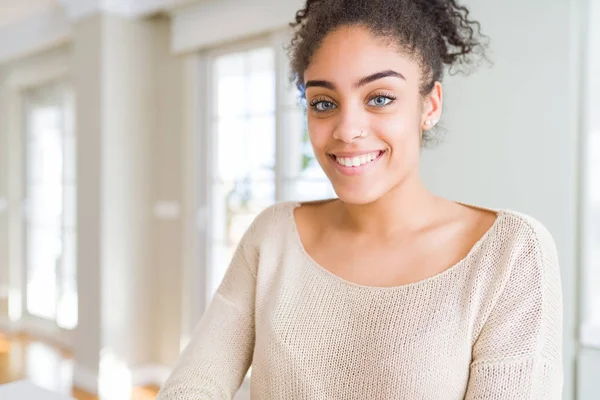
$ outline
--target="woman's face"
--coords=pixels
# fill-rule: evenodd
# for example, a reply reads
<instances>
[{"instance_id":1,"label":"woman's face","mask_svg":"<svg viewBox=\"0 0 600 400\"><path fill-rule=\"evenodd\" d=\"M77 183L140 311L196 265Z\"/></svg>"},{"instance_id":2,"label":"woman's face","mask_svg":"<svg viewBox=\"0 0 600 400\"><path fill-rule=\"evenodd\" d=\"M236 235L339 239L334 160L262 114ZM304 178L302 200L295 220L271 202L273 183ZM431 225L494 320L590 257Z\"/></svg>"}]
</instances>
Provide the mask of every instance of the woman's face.
<instances>
[{"instance_id":1,"label":"woman's face","mask_svg":"<svg viewBox=\"0 0 600 400\"><path fill-rule=\"evenodd\" d=\"M430 95L424 100L419 92L422 74L419 64L400 52L397 47L384 40L373 35L366 27L353 26L339 28L329 34L315 53L304 75L308 113L308 127L311 141L318 161L331 181L338 196L342 201L352 204L365 204L373 202L404 182L410 177L418 175L422 130L432 127L426 121L438 121L441 110L441 87L438 83Z\"/></svg>"}]
</instances>

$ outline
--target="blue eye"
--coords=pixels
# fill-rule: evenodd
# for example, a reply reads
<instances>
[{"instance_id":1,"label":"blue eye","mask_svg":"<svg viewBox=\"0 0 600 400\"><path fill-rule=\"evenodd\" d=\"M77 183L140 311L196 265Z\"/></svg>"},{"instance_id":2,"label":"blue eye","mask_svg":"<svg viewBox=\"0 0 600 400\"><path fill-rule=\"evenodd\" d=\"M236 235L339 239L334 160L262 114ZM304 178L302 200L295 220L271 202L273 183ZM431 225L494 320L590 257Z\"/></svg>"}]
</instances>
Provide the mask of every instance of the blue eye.
<instances>
[{"instance_id":1,"label":"blue eye","mask_svg":"<svg viewBox=\"0 0 600 400\"><path fill-rule=\"evenodd\" d=\"M378 107L383 107L391 103L394 99L387 96L376 96L370 100L368 104L369 106Z\"/></svg>"},{"instance_id":2,"label":"blue eye","mask_svg":"<svg viewBox=\"0 0 600 400\"><path fill-rule=\"evenodd\" d=\"M334 103L329 101L318 101L312 103L311 106L313 109L319 112L326 112L335 109L336 107Z\"/></svg>"}]
</instances>

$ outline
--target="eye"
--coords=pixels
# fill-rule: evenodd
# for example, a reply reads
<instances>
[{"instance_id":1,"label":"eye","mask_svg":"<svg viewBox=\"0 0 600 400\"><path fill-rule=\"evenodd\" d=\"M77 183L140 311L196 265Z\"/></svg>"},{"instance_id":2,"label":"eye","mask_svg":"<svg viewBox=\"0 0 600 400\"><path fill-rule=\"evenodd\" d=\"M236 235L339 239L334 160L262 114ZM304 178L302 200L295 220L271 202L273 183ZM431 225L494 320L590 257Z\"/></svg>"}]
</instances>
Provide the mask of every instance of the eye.
<instances>
[{"instance_id":1,"label":"eye","mask_svg":"<svg viewBox=\"0 0 600 400\"><path fill-rule=\"evenodd\" d=\"M333 102L325 100L317 100L312 102L311 101L311 106L315 111L320 112L325 112L330 111L336 108L336 106Z\"/></svg>"},{"instance_id":2,"label":"eye","mask_svg":"<svg viewBox=\"0 0 600 400\"><path fill-rule=\"evenodd\" d=\"M380 95L373 97L368 103L369 106L376 107L382 107L386 106L395 100L396 99L391 96L387 95Z\"/></svg>"}]
</instances>

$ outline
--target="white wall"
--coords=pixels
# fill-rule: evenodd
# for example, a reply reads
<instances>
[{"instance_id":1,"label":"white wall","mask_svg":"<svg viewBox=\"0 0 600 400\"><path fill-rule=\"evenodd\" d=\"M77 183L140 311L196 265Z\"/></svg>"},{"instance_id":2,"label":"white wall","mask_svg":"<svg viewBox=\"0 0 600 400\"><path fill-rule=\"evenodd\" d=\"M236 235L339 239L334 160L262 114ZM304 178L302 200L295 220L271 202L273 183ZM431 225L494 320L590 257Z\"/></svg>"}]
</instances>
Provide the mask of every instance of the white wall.
<instances>
[{"instance_id":1,"label":"white wall","mask_svg":"<svg viewBox=\"0 0 600 400\"><path fill-rule=\"evenodd\" d=\"M600 392L600 349L585 349L585 348L580 351L578 366L577 387L577 400L597 400Z\"/></svg>"},{"instance_id":2,"label":"white wall","mask_svg":"<svg viewBox=\"0 0 600 400\"><path fill-rule=\"evenodd\" d=\"M436 150L424 150L423 175L429 187L439 194L465 202L500 208L508 208L531 214L543 222L553 234L559 250L564 296L564 337L565 399L572 399L576 346L578 286L577 282L578 190L579 103L578 93L580 61L578 57L579 26L578 1L540 0L508 0L501 3L491 0L466 1L472 11L471 16L480 21L484 32L490 36L493 67L483 69L469 77L450 77L445 82L445 102L442 123L448 131L445 141Z\"/></svg>"},{"instance_id":3,"label":"white wall","mask_svg":"<svg viewBox=\"0 0 600 400\"><path fill-rule=\"evenodd\" d=\"M151 200L155 213L153 217L152 260L157 279L154 297L154 314L153 329L156 333L155 342L155 362L165 365L172 365L180 355L181 317L181 280L183 257L183 221L182 208L184 183L184 104L184 67L182 58L173 56L170 50L170 24L168 19L160 18L153 21L156 34L154 39L156 74L157 83L156 90L157 125L153 132L151 143L152 160L151 164L152 186ZM161 208L168 212L160 212Z\"/></svg>"}]
</instances>

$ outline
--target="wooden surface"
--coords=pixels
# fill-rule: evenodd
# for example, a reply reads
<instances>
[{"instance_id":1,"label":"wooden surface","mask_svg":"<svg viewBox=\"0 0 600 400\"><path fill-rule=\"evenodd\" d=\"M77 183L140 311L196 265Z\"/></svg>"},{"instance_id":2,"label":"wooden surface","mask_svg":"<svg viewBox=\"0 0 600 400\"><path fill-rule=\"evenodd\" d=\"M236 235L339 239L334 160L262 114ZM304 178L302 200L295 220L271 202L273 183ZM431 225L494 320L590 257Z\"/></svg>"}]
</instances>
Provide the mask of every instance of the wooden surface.
<instances>
[{"instance_id":1,"label":"wooden surface","mask_svg":"<svg viewBox=\"0 0 600 400\"><path fill-rule=\"evenodd\" d=\"M71 354L48 343L43 342L22 334L8 336L0 332L0 384L17 381L23 379L28 379L39 386L55 392L70 395L78 400L97 400L98 397L84 391L72 387L73 363ZM134 388L132 400L155 400L159 387L145 387L143 388Z\"/></svg>"}]
</instances>

